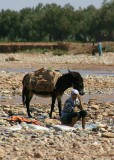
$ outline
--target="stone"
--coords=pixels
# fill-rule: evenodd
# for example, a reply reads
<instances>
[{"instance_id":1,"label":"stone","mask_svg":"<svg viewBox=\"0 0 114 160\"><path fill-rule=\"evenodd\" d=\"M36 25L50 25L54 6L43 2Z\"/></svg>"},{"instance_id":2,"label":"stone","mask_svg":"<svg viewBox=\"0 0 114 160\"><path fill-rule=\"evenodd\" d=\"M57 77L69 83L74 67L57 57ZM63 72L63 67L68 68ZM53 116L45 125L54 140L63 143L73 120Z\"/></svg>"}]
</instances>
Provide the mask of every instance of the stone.
<instances>
[{"instance_id":1,"label":"stone","mask_svg":"<svg viewBox=\"0 0 114 160\"><path fill-rule=\"evenodd\" d=\"M99 106L97 105L92 105L91 108L95 110L98 110L99 108Z\"/></svg>"},{"instance_id":2,"label":"stone","mask_svg":"<svg viewBox=\"0 0 114 160\"><path fill-rule=\"evenodd\" d=\"M0 159L4 158L5 153L5 149L4 151L0 146Z\"/></svg>"},{"instance_id":3,"label":"stone","mask_svg":"<svg viewBox=\"0 0 114 160\"><path fill-rule=\"evenodd\" d=\"M104 134L103 132L101 136L103 137L110 138L114 138L114 133L109 132L105 132Z\"/></svg>"},{"instance_id":4,"label":"stone","mask_svg":"<svg viewBox=\"0 0 114 160\"><path fill-rule=\"evenodd\" d=\"M60 124L60 121L56 119L54 119L46 118L44 121L45 124Z\"/></svg>"},{"instance_id":5,"label":"stone","mask_svg":"<svg viewBox=\"0 0 114 160\"><path fill-rule=\"evenodd\" d=\"M38 151L34 153L34 157L37 158L43 158L43 153L40 151Z\"/></svg>"}]
</instances>

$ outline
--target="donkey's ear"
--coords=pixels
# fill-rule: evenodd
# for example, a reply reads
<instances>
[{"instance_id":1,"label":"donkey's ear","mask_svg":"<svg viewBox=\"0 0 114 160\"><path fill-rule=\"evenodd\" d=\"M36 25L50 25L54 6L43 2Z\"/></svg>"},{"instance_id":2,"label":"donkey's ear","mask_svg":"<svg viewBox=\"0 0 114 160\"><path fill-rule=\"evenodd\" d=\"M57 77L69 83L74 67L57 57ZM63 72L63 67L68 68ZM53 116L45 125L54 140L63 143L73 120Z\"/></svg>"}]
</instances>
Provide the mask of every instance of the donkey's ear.
<instances>
[{"instance_id":1,"label":"donkey's ear","mask_svg":"<svg viewBox=\"0 0 114 160\"><path fill-rule=\"evenodd\" d=\"M71 72L68 68L68 72L73 76L74 76L72 70Z\"/></svg>"},{"instance_id":2,"label":"donkey's ear","mask_svg":"<svg viewBox=\"0 0 114 160\"><path fill-rule=\"evenodd\" d=\"M74 75L73 72L68 69L68 72L72 75Z\"/></svg>"},{"instance_id":3,"label":"donkey's ear","mask_svg":"<svg viewBox=\"0 0 114 160\"><path fill-rule=\"evenodd\" d=\"M68 68L68 72L71 73L73 73L69 70Z\"/></svg>"}]
</instances>

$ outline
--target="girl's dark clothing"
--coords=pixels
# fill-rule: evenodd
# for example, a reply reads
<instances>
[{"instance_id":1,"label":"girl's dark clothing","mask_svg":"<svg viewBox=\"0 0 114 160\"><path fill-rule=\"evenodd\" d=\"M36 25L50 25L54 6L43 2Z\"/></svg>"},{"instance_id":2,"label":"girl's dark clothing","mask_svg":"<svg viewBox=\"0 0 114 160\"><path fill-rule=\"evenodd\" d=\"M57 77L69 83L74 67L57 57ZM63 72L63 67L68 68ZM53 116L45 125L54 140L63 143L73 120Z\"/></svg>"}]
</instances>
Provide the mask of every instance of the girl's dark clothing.
<instances>
[{"instance_id":1,"label":"girl's dark clothing","mask_svg":"<svg viewBox=\"0 0 114 160\"><path fill-rule=\"evenodd\" d=\"M64 124L70 124L72 120L73 117L78 117L78 121L81 117L85 117L87 115L87 111L83 110L79 112L74 112L74 108L77 106L77 108L80 104L80 102L78 98L77 97L75 101L73 101L71 97L67 99L64 105L64 107L61 114L61 122Z\"/></svg>"}]
</instances>

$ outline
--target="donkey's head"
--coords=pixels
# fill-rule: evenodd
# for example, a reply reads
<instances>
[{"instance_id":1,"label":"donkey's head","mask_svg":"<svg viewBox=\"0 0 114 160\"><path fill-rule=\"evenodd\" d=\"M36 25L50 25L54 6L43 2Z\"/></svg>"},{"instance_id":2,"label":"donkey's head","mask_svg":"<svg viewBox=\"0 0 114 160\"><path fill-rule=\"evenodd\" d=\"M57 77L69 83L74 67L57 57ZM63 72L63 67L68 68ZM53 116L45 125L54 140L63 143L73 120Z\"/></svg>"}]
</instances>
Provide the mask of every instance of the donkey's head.
<instances>
[{"instance_id":1,"label":"donkey's head","mask_svg":"<svg viewBox=\"0 0 114 160\"><path fill-rule=\"evenodd\" d=\"M76 72L72 72L68 70L69 72L72 76L72 86L73 88L78 90L80 95L84 95L85 94L84 89L84 85L82 75L81 77L80 73Z\"/></svg>"}]
</instances>

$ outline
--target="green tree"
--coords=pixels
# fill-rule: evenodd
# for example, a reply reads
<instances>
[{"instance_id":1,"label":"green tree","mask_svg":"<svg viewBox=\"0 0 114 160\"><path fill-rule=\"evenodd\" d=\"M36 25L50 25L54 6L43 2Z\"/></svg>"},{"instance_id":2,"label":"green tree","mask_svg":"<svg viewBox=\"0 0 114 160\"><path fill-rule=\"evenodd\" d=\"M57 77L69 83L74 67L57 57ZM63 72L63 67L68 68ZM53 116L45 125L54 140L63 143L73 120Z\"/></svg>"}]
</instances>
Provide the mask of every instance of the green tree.
<instances>
[{"instance_id":1,"label":"green tree","mask_svg":"<svg viewBox=\"0 0 114 160\"><path fill-rule=\"evenodd\" d=\"M44 13L42 20L43 29L47 36L48 35L49 37L49 41L52 41L56 39L56 35L58 32L59 19L61 15L61 6L56 5L58 4L53 3L52 4L48 4L45 6L44 7L45 12Z\"/></svg>"},{"instance_id":2,"label":"green tree","mask_svg":"<svg viewBox=\"0 0 114 160\"><path fill-rule=\"evenodd\" d=\"M43 23L44 23L43 20L43 16L44 18L45 12L44 7L42 3L39 3L36 7L34 11L33 18L33 28L31 32L31 39L34 41L40 41L44 40L44 39L46 35L44 27L45 29L45 27Z\"/></svg>"},{"instance_id":3,"label":"green tree","mask_svg":"<svg viewBox=\"0 0 114 160\"><path fill-rule=\"evenodd\" d=\"M75 37L77 40L86 42L87 41L91 41L93 39L94 35L93 33L94 33L93 29L92 29L94 25L95 27L95 22L94 22L96 18L96 12L97 14L96 10L97 11L95 7L92 5L89 6L85 9L82 10L80 7L80 10L76 11L75 14Z\"/></svg>"},{"instance_id":4,"label":"green tree","mask_svg":"<svg viewBox=\"0 0 114 160\"><path fill-rule=\"evenodd\" d=\"M101 21L99 23L101 26L100 30L100 34L103 39L110 40L114 40L114 22L113 24L114 16L114 0L113 0L110 2L104 1L104 2L100 10L101 10L100 19Z\"/></svg>"},{"instance_id":5,"label":"green tree","mask_svg":"<svg viewBox=\"0 0 114 160\"><path fill-rule=\"evenodd\" d=\"M2 38L6 38L11 41L14 41L16 37L20 36L19 35L18 33L19 29L19 24L20 26L19 20L19 16L18 12L14 11L6 10L7 11L2 10L0 14L0 37Z\"/></svg>"},{"instance_id":6,"label":"green tree","mask_svg":"<svg viewBox=\"0 0 114 160\"><path fill-rule=\"evenodd\" d=\"M29 8L25 8L21 10L20 13L20 37L22 40L23 41L31 41L31 37L30 39L32 29L33 27L33 17L34 9Z\"/></svg>"}]
</instances>

